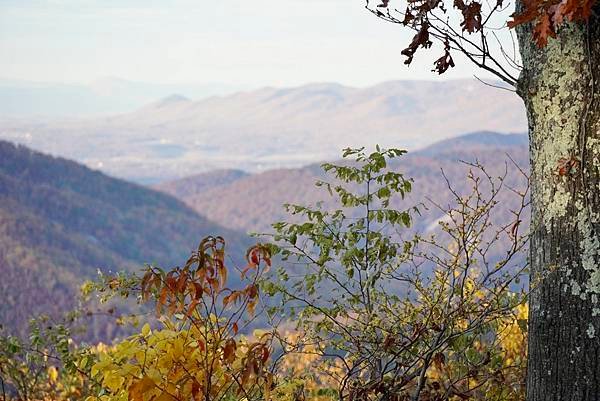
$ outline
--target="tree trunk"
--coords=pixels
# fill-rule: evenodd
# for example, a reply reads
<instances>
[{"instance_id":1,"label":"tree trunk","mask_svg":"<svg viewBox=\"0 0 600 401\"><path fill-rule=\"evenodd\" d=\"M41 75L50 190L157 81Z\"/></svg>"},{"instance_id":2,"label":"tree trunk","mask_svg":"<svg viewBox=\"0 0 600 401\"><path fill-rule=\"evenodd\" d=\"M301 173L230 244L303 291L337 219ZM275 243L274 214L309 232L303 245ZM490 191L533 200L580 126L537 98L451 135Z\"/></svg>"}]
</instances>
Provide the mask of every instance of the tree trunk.
<instances>
[{"instance_id":1,"label":"tree trunk","mask_svg":"<svg viewBox=\"0 0 600 401\"><path fill-rule=\"evenodd\" d=\"M588 25L568 24L543 48L538 48L532 39L532 26L521 26L517 32L524 66L517 90L525 103L528 115L532 182L531 273L532 294L530 298L529 335L529 356L527 386L527 401L600 401L600 217L600 24L595 16Z\"/></svg>"}]
</instances>

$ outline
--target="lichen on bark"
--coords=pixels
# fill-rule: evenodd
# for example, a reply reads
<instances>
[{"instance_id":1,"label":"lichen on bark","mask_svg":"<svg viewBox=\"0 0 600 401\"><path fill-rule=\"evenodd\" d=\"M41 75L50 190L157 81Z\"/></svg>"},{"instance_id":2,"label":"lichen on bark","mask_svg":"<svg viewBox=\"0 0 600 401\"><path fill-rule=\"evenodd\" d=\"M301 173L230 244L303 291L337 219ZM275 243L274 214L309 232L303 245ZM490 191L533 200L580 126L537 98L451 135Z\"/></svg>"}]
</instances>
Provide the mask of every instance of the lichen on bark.
<instances>
[{"instance_id":1,"label":"lichen on bark","mask_svg":"<svg viewBox=\"0 0 600 401\"><path fill-rule=\"evenodd\" d=\"M529 123L532 195L531 251L532 291L530 298L530 328L528 382L528 401L600 400L600 344L597 334L600 327L600 247L600 120L599 96L596 83L600 81L600 26L596 20L592 30L580 24L567 24L545 48L538 48L531 40L531 25L519 27L518 34L524 68L519 81L518 92L525 102ZM573 359L573 355L578 355L572 363L560 363Z\"/></svg>"},{"instance_id":2,"label":"lichen on bark","mask_svg":"<svg viewBox=\"0 0 600 401\"><path fill-rule=\"evenodd\" d=\"M600 139L593 137L588 138L586 146L590 151L591 160L586 167L582 159L581 136L585 134L585 116L589 114L591 97L586 94L594 78L590 68L586 45L586 31L576 24L569 24L560 31L560 40L551 40L542 53L543 61L538 59L528 79L526 98L530 120L536 121L530 128L532 139L532 178L539 207L538 212L533 214L533 224L548 229L559 219L574 213L576 218L570 220L570 224L579 231L581 259L577 261L588 274L588 280L579 282L571 278L566 285L572 295L589 300L591 294L600 294L600 243L594 229L600 220L587 206L589 188L585 188L579 180L582 175L588 173L580 169L598 168L600 164ZM564 160L574 160L577 168L564 171L560 167ZM566 264L561 266L563 272L573 267ZM595 187L600 189L600 184L596 183Z\"/></svg>"},{"instance_id":3,"label":"lichen on bark","mask_svg":"<svg viewBox=\"0 0 600 401\"><path fill-rule=\"evenodd\" d=\"M533 174L537 179L539 194L542 198L541 202L545 205L545 211L536 217L543 219L544 226L551 224L552 219L564 216L572 196L568 187L570 175L566 177L557 176L557 170L561 159L574 157L577 153L581 117L586 109L586 102L581 90L574 82L586 82L591 79L585 64L585 50L580 46L582 42L581 33L569 26L570 34L566 34L564 41L550 40L545 51L547 57L543 66L532 80L532 85L529 89L530 114L545 117L536 121L534 135L540 136L542 145L532 155Z\"/></svg>"}]
</instances>

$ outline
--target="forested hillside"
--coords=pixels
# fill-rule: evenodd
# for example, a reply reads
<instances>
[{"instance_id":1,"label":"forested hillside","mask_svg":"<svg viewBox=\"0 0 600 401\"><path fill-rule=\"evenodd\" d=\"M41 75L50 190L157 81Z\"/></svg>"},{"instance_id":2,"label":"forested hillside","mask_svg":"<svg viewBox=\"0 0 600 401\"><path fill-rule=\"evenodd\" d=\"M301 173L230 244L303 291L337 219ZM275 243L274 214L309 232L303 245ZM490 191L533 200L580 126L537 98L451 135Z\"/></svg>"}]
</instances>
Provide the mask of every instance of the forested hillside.
<instances>
[{"instance_id":1,"label":"forested hillside","mask_svg":"<svg viewBox=\"0 0 600 401\"><path fill-rule=\"evenodd\" d=\"M201 174L181 180L159 184L156 188L178 197L196 210L205 213L230 228L235 230L265 232L270 230L270 223L286 218L287 214L282 206L285 203L313 204L330 198L326 190L315 186L315 181L325 178L322 169L317 164L297 169L279 169L251 175L238 174L234 171L217 173L231 179L215 184L213 173ZM473 162L477 159L496 177L508 169L508 184L518 186L522 184L522 178L510 159L511 158L522 168L528 169L527 136L518 134L509 135L487 132L478 132L438 142L420 151L410 152L394 164L395 169L414 179L413 191L409 199L403 201L404 207L424 201L428 198L445 205L453 195L447 189L442 170L456 190L468 191L470 184L465 179L469 167L460 161ZM423 218L416 220L417 230L426 231L429 226L435 227L438 216L434 208L430 210L423 209ZM504 203L500 206L508 213L510 206L510 191L503 191ZM400 199L395 199L394 207L400 207Z\"/></svg>"},{"instance_id":2,"label":"forested hillside","mask_svg":"<svg viewBox=\"0 0 600 401\"><path fill-rule=\"evenodd\" d=\"M245 235L216 225L168 195L104 175L68 160L52 157L6 142L0 142L0 269L3 278L0 282L0 292L4 300L0 305L0 321L10 330L19 331L25 327L30 317L41 312L54 314L68 310L76 301L76 291L83 280L94 277L98 270L105 272L122 270L133 271L147 262L167 267L184 262L200 238L207 235L222 235L226 237L232 253L242 255L249 241ZM110 332L97 334L110 336Z\"/></svg>"}]
</instances>

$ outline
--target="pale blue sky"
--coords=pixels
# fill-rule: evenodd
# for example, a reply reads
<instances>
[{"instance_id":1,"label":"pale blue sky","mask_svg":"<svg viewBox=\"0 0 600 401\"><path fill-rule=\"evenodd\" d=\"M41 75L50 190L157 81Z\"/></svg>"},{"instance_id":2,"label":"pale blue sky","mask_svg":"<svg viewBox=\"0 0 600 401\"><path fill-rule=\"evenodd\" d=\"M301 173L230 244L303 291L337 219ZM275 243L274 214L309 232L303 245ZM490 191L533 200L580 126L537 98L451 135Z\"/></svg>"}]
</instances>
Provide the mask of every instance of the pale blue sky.
<instances>
[{"instance_id":1,"label":"pale blue sky","mask_svg":"<svg viewBox=\"0 0 600 401\"><path fill-rule=\"evenodd\" d=\"M199 83L221 82L249 86L287 86L319 81L336 81L344 84L362 86L393 79L436 79L430 65L437 53L419 56L410 68L405 66L400 53L412 36L408 30L379 20L366 11L362 0L234 0L219 1L199 0L0 0L0 77L37 81L80 83L111 76L140 81L172 83L190 82ZM471 77L475 70L466 63L460 63L446 78Z\"/></svg>"}]
</instances>

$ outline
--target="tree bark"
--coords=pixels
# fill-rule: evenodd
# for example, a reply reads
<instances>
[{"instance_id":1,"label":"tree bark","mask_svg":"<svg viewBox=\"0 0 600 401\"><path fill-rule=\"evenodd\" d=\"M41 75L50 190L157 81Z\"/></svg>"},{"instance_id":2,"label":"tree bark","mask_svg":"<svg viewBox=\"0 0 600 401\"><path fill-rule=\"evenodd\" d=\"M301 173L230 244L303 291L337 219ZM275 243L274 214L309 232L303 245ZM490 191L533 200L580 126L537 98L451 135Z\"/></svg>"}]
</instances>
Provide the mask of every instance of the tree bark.
<instances>
[{"instance_id":1,"label":"tree bark","mask_svg":"<svg viewBox=\"0 0 600 401\"><path fill-rule=\"evenodd\" d=\"M527 382L527 401L600 401L600 119L600 24L595 16L588 24L566 24L544 48L539 48L532 39L532 26L526 25L518 28L518 37L523 63L523 70L519 79L518 92L526 104L529 126L532 194L531 261L531 286L529 326L529 356Z\"/></svg>"}]
</instances>

